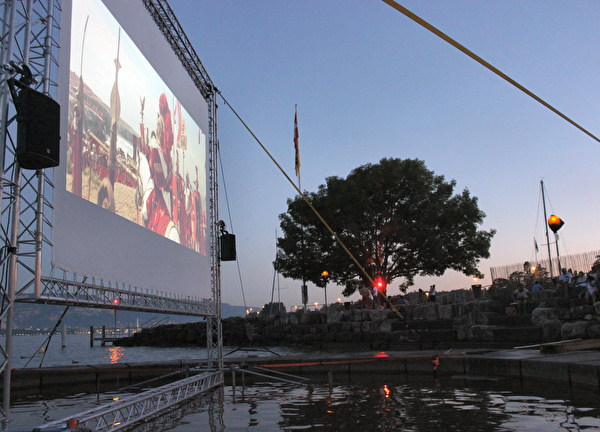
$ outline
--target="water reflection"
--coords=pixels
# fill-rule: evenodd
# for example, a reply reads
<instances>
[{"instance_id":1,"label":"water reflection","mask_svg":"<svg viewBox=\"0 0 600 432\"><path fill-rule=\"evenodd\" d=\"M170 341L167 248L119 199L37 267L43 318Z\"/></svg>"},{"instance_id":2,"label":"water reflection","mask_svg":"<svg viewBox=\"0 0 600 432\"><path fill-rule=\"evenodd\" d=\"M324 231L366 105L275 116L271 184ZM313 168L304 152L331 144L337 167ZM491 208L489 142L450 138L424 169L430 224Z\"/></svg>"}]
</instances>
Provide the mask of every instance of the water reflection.
<instances>
[{"instance_id":1,"label":"water reflection","mask_svg":"<svg viewBox=\"0 0 600 432\"><path fill-rule=\"evenodd\" d=\"M110 364L114 364L118 363L118 360L123 357L125 353L125 349L122 347L111 347L109 348L109 352Z\"/></svg>"},{"instance_id":2,"label":"water reflection","mask_svg":"<svg viewBox=\"0 0 600 432\"><path fill-rule=\"evenodd\" d=\"M168 414L141 425L136 431L153 431L196 432L200 430L215 432L252 430L266 432L303 430L310 431L443 431L447 430L496 432L515 431L600 431L600 400L597 393L587 395L575 403L557 395L568 395L569 390L555 388L556 393L519 394L519 388L510 388L508 383L467 383L450 379L406 379L395 377L391 379L370 378L366 382L358 382L354 376L352 383L320 383L307 388L278 383L257 383L247 387L240 398L240 388L234 401L231 387L224 387L178 407ZM95 395L79 394L71 398L17 403L14 408L14 426L21 430L30 430L35 426L82 411L98 404ZM107 403L116 393L105 398Z\"/></svg>"},{"instance_id":3,"label":"water reflection","mask_svg":"<svg viewBox=\"0 0 600 432\"><path fill-rule=\"evenodd\" d=\"M390 382L367 385L317 385L310 388L298 388L285 384L257 384L247 388L243 397L232 401L230 388L225 389L223 424L215 429L211 427L211 432L227 430L287 431L299 430L322 431L432 431L449 430L472 431L551 431L600 430L598 399L590 400L589 407L578 407L563 399L548 399L536 396L519 396L508 390L498 389L486 390L457 386L450 383L430 380L426 383L400 383ZM171 430L178 432L194 432L210 424L207 410L188 415Z\"/></svg>"}]
</instances>

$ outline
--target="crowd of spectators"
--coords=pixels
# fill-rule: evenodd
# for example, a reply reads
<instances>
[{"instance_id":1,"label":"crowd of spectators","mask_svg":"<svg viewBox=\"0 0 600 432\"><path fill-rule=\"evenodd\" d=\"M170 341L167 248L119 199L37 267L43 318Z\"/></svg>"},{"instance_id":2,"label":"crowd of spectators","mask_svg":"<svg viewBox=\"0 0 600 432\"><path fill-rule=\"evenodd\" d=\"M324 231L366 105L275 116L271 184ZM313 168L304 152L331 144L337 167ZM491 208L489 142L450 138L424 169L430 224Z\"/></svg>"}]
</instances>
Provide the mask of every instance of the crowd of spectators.
<instances>
[{"instance_id":1,"label":"crowd of spectators","mask_svg":"<svg viewBox=\"0 0 600 432\"><path fill-rule=\"evenodd\" d=\"M577 297L589 304L593 304L600 300L600 266L594 266L590 271L586 273L582 271L574 272L570 269L562 268L559 276L550 281L551 286L544 287L536 278L530 292L522 283L512 294L513 304L517 306L518 313L522 314L527 313L528 306L531 301L531 293L539 292L545 289L553 289L560 297Z\"/></svg>"},{"instance_id":2,"label":"crowd of spectators","mask_svg":"<svg viewBox=\"0 0 600 432\"><path fill-rule=\"evenodd\" d=\"M570 269L562 268L556 284L560 293L567 297L577 296L583 299L588 303L592 304L600 300L600 269L598 266L594 266L587 274L582 271L574 272Z\"/></svg>"}]
</instances>

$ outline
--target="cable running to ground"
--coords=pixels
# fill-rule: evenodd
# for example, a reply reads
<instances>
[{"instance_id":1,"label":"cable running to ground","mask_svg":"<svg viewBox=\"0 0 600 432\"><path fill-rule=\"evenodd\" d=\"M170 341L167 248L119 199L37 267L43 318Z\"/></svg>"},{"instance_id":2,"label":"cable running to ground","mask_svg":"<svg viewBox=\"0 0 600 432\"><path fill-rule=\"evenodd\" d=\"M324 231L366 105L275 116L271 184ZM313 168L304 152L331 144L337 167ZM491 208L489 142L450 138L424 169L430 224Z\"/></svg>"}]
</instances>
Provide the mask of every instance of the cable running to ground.
<instances>
[{"instance_id":1,"label":"cable running to ground","mask_svg":"<svg viewBox=\"0 0 600 432\"><path fill-rule=\"evenodd\" d=\"M225 196L227 206L227 210L229 218L229 222L231 227L232 232L234 231L229 202L226 184L225 179L221 153L219 147L218 151L220 168L221 168L221 173ZM246 302L244 289L240 266L239 264L239 260L236 260L237 269L242 293L244 308L246 310L248 310Z\"/></svg>"}]
</instances>

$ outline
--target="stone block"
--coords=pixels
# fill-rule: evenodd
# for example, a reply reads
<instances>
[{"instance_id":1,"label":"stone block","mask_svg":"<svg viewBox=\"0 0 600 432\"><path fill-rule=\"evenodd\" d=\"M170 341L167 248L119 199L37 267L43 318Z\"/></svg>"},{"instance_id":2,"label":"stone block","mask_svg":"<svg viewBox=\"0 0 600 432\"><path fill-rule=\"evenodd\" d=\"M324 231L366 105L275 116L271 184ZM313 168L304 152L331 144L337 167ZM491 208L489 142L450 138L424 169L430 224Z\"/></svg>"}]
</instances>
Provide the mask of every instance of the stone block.
<instances>
[{"instance_id":1,"label":"stone block","mask_svg":"<svg viewBox=\"0 0 600 432\"><path fill-rule=\"evenodd\" d=\"M397 318L397 314L394 311L390 310L385 310L387 311L385 320L386 319L395 319Z\"/></svg>"},{"instance_id":2,"label":"stone block","mask_svg":"<svg viewBox=\"0 0 600 432\"><path fill-rule=\"evenodd\" d=\"M361 333L362 329L362 326L363 322L358 321L356 322L351 323L351 329L352 333Z\"/></svg>"},{"instance_id":3,"label":"stone block","mask_svg":"<svg viewBox=\"0 0 600 432\"><path fill-rule=\"evenodd\" d=\"M482 300L475 302L474 310L480 312L492 312L498 314L503 312L503 306L499 302L492 300Z\"/></svg>"},{"instance_id":4,"label":"stone block","mask_svg":"<svg viewBox=\"0 0 600 432\"><path fill-rule=\"evenodd\" d=\"M456 305L450 304L444 304L446 305L442 305L438 306L438 315L440 319L449 319L447 320L453 319L457 315L457 311L458 307Z\"/></svg>"},{"instance_id":5,"label":"stone block","mask_svg":"<svg viewBox=\"0 0 600 432\"><path fill-rule=\"evenodd\" d=\"M559 319L557 312L556 314L556 309L552 308L537 308L532 311L531 317L532 323L535 327L542 327L545 321L550 320L554 320Z\"/></svg>"},{"instance_id":6,"label":"stone block","mask_svg":"<svg viewBox=\"0 0 600 432\"><path fill-rule=\"evenodd\" d=\"M398 331L406 329L406 323L396 318L397 319L392 320L392 332Z\"/></svg>"},{"instance_id":7,"label":"stone block","mask_svg":"<svg viewBox=\"0 0 600 432\"><path fill-rule=\"evenodd\" d=\"M341 332L346 332L350 333L352 330L353 326L353 322L343 322L341 328Z\"/></svg>"},{"instance_id":8,"label":"stone block","mask_svg":"<svg viewBox=\"0 0 600 432\"><path fill-rule=\"evenodd\" d=\"M342 327L342 323L337 322L339 323L334 323L328 324L328 333L334 333L340 331Z\"/></svg>"},{"instance_id":9,"label":"stone block","mask_svg":"<svg viewBox=\"0 0 600 432\"><path fill-rule=\"evenodd\" d=\"M561 330L563 322L560 320L554 319L550 319L545 321L542 325L542 337L543 341L548 342L561 340L562 335Z\"/></svg>"},{"instance_id":10,"label":"stone block","mask_svg":"<svg viewBox=\"0 0 600 432\"><path fill-rule=\"evenodd\" d=\"M438 319L437 309L438 305L435 303L428 303L416 306L413 311L413 320L434 320Z\"/></svg>"},{"instance_id":11,"label":"stone block","mask_svg":"<svg viewBox=\"0 0 600 432\"><path fill-rule=\"evenodd\" d=\"M392 330L392 323L396 321L394 320L383 320L379 325L379 332L384 333L390 333Z\"/></svg>"},{"instance_id":12,"label":"stone block","mask_svg":"<svg viewBox=\"0 0 600 432\"><path fill-rule=\"evenodd\" d=\"M456 331L457 336L457 340L462 341L466 340L469 335L469 328L474 324L473 318L473 314L468 314L466 315L460 315L455 317L453 321L453 327Z\"/></svg>"},{"instance_id":13,"label":"stone block","mask_svg":"<svg viewBox=\"0 0 600 432\"><path fill-rule=\"evenodd\" d=\"M458 315L466 315L473 312L475 309L476 302L470 301L472 302L467 302L459 303L458 305L459 309L458 311Z\"/></svg>"},{"instance_id":14,"label":"stone block","mask_svg":"<svg viewBox=\"0 0 600 432\"><path fill-rule=\"evenodd\" d=\"M338 323L342 322L342 319L344 315L343 311L330 311L327 315L327 321L329 324Z\"/></svg>"},{"instance_id":15,"label":"stone block","mask_svg":"<svg viewBox=\"0 0 600 432\"><path fill-rule=\"evenodd\" d=\"M579 338L586 338L587 329L593 324L588 321L577 321L570 323L564 323L561 328L561 338L564 340Z\"/></svg>"},{"instance_id":16,"label":"stone block","mask_svg":"<svg viewBox=\"0 0 600 432\"><path fill-rule=\"evenodd\" d=\"M368 314L368 319L372 321L379 322L380 322L386 319L388 311L384 309L377 309L375 310L370 310L366 311Z\"/></svg>"},{"instance_id":17,"label":"stone block","mask_svg":"<svg viewBox=\"0 0 600 432\"><path fill-rule=\"evenodd\" d=\"M473 313L473 316L476 324L486 325L490 325L492 320L499 314L492 312L480 312L478 311Z\"/></svg>"},{"instance_id":18,"label":"stone block","mask_svg":"<svg viewBox=\"0 0 600 432\"><path fill-rule=\"evenodd\" d=\"M595 323L597 324L592 324L587 330L586 334L588 338L593 339L600 338L600 324Z\"/></svg>"},{"instance_id":19,"label":"stone block","mask_svg":"<svg viewBox=\"0 0 600 432\"><path fill-rule=\"evenodd\" d=\"M477 324L470 327L467 333L467 339L471 341L494 341L494 331L496 328L496 326L480 325Z\"/></svg>"},{"instance_id":20,"label":"stone block","mask_svg":"<svg viewBox=\"0 0 600 432\"><path fill-rule=\"evenodd\" d=\"M319 314L317 313L313 313L309 312L307 313L303 312L299 314L299 323L302 325L309 325L317 323L320 319Z\"/></svg>"},{"instance_id":21,"label":"stone block","mask_svg":"<svg viewBox=\"0 0 600 432\"><path fill-rule=\"evenodd\" d=\"M582 320L587 315L595 314L595 310L593 306L589 305L583 305L579 306L571 307L569 311L571 320Z\"/></svg>"},{"instance_id":22,"label":"stone block","mask_svg":"<svg viewBox=\"0 0 600 432\"><path fill-rule=\"evenodd\" d=\"M370 321L366 321L362 323L361 330L364 333L376 333L378 329L378 328L377 324Z\"/></svg>"}]
</instances>

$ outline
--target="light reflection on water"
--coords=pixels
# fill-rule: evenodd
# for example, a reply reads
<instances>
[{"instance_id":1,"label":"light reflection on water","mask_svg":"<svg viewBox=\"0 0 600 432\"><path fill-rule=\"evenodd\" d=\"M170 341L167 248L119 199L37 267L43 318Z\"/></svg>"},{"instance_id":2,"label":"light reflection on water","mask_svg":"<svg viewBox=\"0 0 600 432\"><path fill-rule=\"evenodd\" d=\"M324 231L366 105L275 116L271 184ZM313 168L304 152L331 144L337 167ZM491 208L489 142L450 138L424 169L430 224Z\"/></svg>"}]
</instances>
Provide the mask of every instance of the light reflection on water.
<instances>
[{"instance_id":1,"label":"light reflection on water","mask_svg":"<svg viewBox=\"0 0 600 432\"><path fill-rule=\"evenodd\" d=\"M125 353L125 349L122 347L111 347L109 348L110 356L109 356L111 364L115 364L123 357Z\"/></svg>"},{"instance_id":2,"label":"light reflection on water","mask_svg":"<svg viewBox=\"0 0 600 432\"><path fill-rule=\"evenodd\" d=\"M222 405L222 423L214 422L215 414L207 405L183 417L171 430L175 432L195 432L200 429L214 431L256 430L261 432L306 430L319 431L473 431L600 431L600 407L597 395L590 399L588 407L575 405L568 400L530 396L522 396L505 389L476 389L457 386L453 380L438 381L424 379L401 383L397 382L348 384L332 386L316 385L309 389L294 387L288 384L257 384L247 388L242 398L238 387L237 399L233 398L231 388L226 389Z\"/></svg>"}]
</instances>

